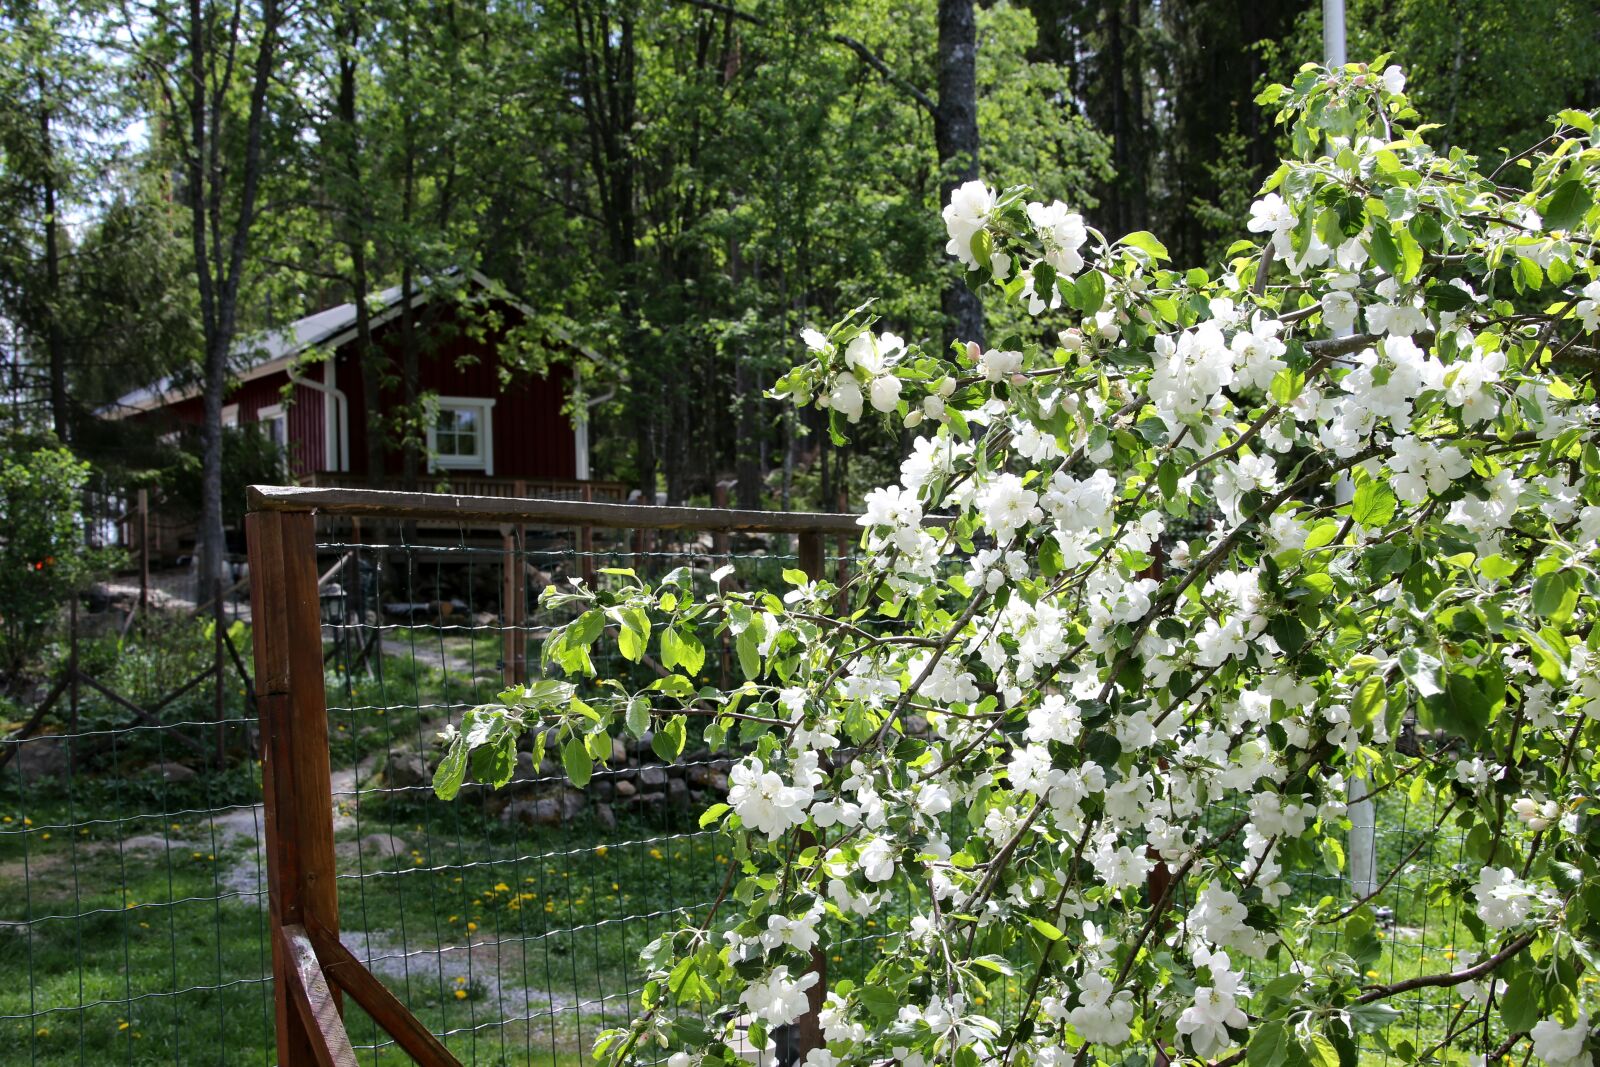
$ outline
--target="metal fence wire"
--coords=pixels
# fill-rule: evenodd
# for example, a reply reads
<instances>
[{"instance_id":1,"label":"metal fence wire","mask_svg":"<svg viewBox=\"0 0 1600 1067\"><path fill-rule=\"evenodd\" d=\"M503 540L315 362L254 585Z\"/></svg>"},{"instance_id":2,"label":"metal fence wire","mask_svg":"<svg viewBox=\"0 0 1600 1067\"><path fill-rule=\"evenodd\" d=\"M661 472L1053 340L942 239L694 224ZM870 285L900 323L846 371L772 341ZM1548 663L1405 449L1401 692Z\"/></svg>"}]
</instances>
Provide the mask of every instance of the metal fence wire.
<instances>
[{"instance_id":1,"label":"metal fence wire","mask_svg":"<svg viewBox=\"0 0 1600 1067\"><path fill-rule=\"evenodd\" d=\"M805 560L793 534L563 527L549 522L428 522L394 515L320 518L314 547L333 815L334 879L342 944L465 1064L579 1065L598 1030L628 1021L639 1007L639 951L654 937L700 915L717 895L733 851L717 832L699 830L696 816L725 792L732 752L710 752L693 734L681 760L665 765L645 742L618 741L585 790L574 789L538 739L526 744L511 784L499 790L470 786L448 804L432 795L437 732L509 685L539 675L541 641L566 619L540 603L539 590L574 577L604 584L608 568L629 568L649 578L686 566L709 588L711 571L729 563L743 588L781 589L783 569L804 565L843 577L858 566L851 537L835 529ZM222 720L183 700L158 709L152 723L92 694L48 731L0 748L0 974L0 1064L278 1063L258 723L240 687ZM1377 798L1377 876L1402 868L1378 895L1383 953L1371 969L1385 981L1447 966L1475 950L1470 935L1430 915L1429 887L1467 872L1461 842L1438 828L1441 800L1398 787ZM149 706L181 679L177 653L125 636L102 648L87 639L80 655L104 660L133 703ZM863 976L906 919L892 912L823 937L829 979ZM1423 1048L1442 1037L1461 1000L1456 990L1419 990L1394 1004L1405 1013L1386 1037ZM410 1062L388 1033L347 997L344 1023L360 1063ZM1348 876L1330 869L1294 871L1295 901L1351 896ZM708 639L705 684L726 685L738 678L732 651ZM602 655L595 654L600 673L647 685L657 668ZM1026 987L1026 975L993 985L995 1015L1013 1013ZM229 619L236 637L256 622L242 605ZM1387 1062L1390 1055L1368 1037L1361 1062ZM1286 960L1256 966L1257 985L1282 970Z\"/></svg>"}]
</instances>

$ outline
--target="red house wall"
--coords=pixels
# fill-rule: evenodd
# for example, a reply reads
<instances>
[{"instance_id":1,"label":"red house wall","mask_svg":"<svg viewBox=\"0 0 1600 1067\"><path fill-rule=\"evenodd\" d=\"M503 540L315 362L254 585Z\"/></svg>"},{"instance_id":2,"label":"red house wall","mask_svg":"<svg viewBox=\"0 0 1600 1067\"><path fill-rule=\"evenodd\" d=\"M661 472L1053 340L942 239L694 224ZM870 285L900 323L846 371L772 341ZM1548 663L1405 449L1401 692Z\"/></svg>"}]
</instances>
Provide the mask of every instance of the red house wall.
<instances>
[{"instance_id":1,"label":"red house wall","mask_svg":"<svg viewBox=\"0 0 1600 1067\"><path fill-rule=\"evenodd\" d=\"M569 373L565 367L553 368L547 377L516 374L508 386L501 383L498 353L504 341L504 331L489 331L475 338L461 328L455 309L416 308L416 332L424 348L419 364L419 389L453 397L492 398L493 470L494 477L572 479L577 475L572 423L561 411ZM336 384L348 397L350 469L356 475L365 475L368 400L353 346L346 344L337 352ZM400 324L397 317L374 331L374 343L388 356L395 373L386 376L397 380L400 363ZM386 473L400 475L403 463L398 447L386 449ZM400 404L404 397L397 383L381 392L380 401L386 408Z\"/></svg>"},{"instance_id":2,"label":"red house wall","mask_svg":"<svg viewBox=\"0 0 1600 1067\"><path fill-rule=\"evenodd\" d=\"M285 371L240 383L227 397L224 406L238 404L240 424L259 422L259 409L282 403L286 404L289 443L288 456L290 472L297 477L326 469L326 427L322 392L300 384L294 384L290 402L284 400L284 387L290 384ZM183 423L198 425L203 421L203 401L196 395L160 409L162 416ZM313 373L320 373L320 368L312 368Z\"/></svg>"}]
</instances>

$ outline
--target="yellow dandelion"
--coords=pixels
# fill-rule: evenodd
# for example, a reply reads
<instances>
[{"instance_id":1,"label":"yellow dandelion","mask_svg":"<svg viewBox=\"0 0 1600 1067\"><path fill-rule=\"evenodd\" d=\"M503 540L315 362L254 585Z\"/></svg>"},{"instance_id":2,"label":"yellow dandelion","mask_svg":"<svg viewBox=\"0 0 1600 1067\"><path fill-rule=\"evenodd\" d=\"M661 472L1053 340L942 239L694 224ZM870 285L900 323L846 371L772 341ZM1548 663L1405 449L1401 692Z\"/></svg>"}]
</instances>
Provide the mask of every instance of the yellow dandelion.
<instances>
[{"instance_id":1,"label":"yellow dandelion","mask_svg":"<svg viewBox=\"0 0 1600 1067\"><path fill-rule=\"evenodd\" d=\"M478 923L470 921L467 924L467 930L470 932L475 932L478 928Z\"/></svg>"},{"instance_id":2,"label":"yellow dandelion","mask_svg":"<svg viewBox=\"0 0 1600 1067\"><path fill-rule=\"evenodd\" d=\"M661 860L664 858L662 852L656 848L652 848L649 853L652 858L657 860Z\"/></svg>"},{"instance_id":3,"label":"yellow dandelion","mask_svg":"<svg viewBox=\"0 0 1600 1067\"><path fill-rule=\"evenodd\" d=\"M467 998L468 994L466 990L457 988L454 992L455 999L462 1000Z\"/></svg>"},{"instance_id":4,"label":"yellow dandelion","mask_svg":"<svg viewBox=\"0 0 1600 1067\"><path fill-rule=\"evenodd\" d=\"M128 1030L131 1024L126 1021L119 1021L118 1030L120 1032Z\"/></svg>"},{"instance_id":5,"label":"yellow dandelion","mask_svg":"<svg viewBox=\"0 0 1600 1067\"><path fill-rule=\"evenodd\" d=\"M596 855L603 857L608 853L608 847L603 845L596 848Z\"/></svg>"},{"instance_id":6,"label":"yellow dandelion","mask_svg":"<svg viewBox=\"0 0 1600 1067\"><path fill-rule=\"evenodd\" d=\"M505 882L499 882L494 887L494 892L508 892L510 888Z\"/></svg>"},{"instance_id":7,"label":"yellow dandelion","mask_svg":"<svg viewBox=\"0 0 1600 1067\"><path fill-rule=\"evenodd\" d=\"M50 1032L47 1027L40 1027L36 1032L36 1037L41 1038L47 1038Z\"/></svg>"},{"instance_id":8,"label":"yellow dandelion","mask_svg":"<svg viewBox=\"0 0 1600 1067\"><path fill-rule=\"evenodd\" d=\"M41 834L41 840L49 840L52 836L49 831L46 831Z\"/></svg>"},{"instance_id":9,"label":"yellow dandelion","mask_svg":"<svg viewBox=\"0 0 1600 1067\"><path fill-rule=\"evenodd\" d=\"M1370 979L1377 979L1381 977L1380 973L1375 970L1369 970L1365 972L1365 976Z\"/></svg>"}]
</instances>

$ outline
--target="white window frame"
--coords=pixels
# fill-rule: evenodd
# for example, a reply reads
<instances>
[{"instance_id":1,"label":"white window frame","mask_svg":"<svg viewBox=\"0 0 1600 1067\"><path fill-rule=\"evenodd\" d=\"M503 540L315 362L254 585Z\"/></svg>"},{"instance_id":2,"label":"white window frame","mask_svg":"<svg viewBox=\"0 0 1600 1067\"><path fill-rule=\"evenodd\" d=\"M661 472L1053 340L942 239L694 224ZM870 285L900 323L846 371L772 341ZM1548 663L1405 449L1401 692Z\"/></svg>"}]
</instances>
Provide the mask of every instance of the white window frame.
<instances>
[{"instance_id":1,"label":"white window frame","mask_svg":"<svg viewBox=\"0 0 1600 1067\"><path fill-rule=\"evenodd\" d=\"M223 407L221 413L221 425L226 428L235 428L239 426L240 408L240 404L231 404Z\"/></svg>"},{"instance_id":2,"label":"white window frame","mask_svg":"<svg viewBox=\"0 0 1600 1067\"><path fill-rule=\"evenodd\" d=\"M260 407L256 412L256 421L264 427L266 423L277 422L282 424L282 438L280 443L287 455L290 446L289 431L286 409L282 403Z\"/></svg>"},{"instance_id":3,"label":"white window frame","mask_svg":"<svg viewBox=\"0 0 1600 1067\"><path fill-rule=\"evenodd\" d=\"M447 396L438 396L436 400L438 409L455 408L476 408L480 427L478 437L479 445L478 452L468 456L439 456L436 446L436 424L431 419L426 430L430 470L481 470L485 476L493 476L493 409L496 402L495 398Z\"/></svg>"}]
</instances>

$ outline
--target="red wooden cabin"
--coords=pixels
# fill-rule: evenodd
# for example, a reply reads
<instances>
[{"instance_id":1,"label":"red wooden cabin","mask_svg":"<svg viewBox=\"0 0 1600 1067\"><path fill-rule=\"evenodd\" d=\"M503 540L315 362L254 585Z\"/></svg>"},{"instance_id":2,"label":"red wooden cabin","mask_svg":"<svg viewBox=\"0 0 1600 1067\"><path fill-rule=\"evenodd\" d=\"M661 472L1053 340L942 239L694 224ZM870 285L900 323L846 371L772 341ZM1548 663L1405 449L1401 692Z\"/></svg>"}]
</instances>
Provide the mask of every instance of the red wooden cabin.
<instances>
[{"instance_id":1,"label":"red wooden cabin","mask_svg":"<svg viewBox=\"0 0 1600 1067\"><path fill-rule=\"evenodd\" d=\"M260 424L285 451L291 476L302 485L371 487L367 469L367 412L371 404L394 405L401 402L402 316L409 309L419 360L418 391L438 394L437 411L428 432L428 471L419 477L419 487L476 495L623 499L623 485L589 480L586 422L562 412L573 377L564 365L541 377L515 372L503 375L500 355L510 329L527 320L527 308L494 293L489 280L474 272L457 285L471 286L471 308L451 288L421 286L405 309L399 286L375 295L370 305L371 340L389 362L377 397L367 396L358 352L355 304L344 303L239 343L234 386L224 402L223 425ZM198 388L165 380L123 396L110 416L198 424L204 415ZM388 447L380 487L399 488L402 471L402 449ZM546 338L553 345L571 344L566 338Z\"/></svg>"}]
</instances>

